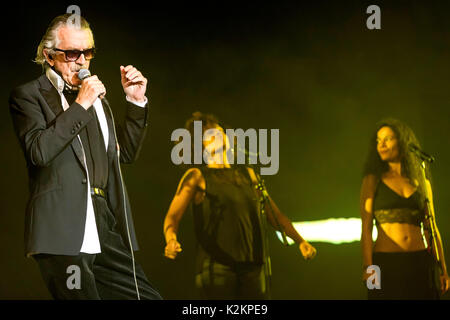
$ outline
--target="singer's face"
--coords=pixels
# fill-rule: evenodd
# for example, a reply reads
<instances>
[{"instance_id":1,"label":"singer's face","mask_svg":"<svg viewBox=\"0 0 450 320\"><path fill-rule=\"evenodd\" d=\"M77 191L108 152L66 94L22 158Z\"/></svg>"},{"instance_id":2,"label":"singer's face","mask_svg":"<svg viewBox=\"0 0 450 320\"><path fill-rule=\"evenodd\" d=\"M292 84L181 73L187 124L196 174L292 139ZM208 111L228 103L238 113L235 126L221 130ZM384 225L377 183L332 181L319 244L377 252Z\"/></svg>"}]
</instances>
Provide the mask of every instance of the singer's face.
<instances>
[{"instance_id":1,"label":"singer's face","mask_svg":"<svg viewBox=\"0 0 450 320\"><path fill-rule=\"evenodd\" d=\"M224 157L226 157L226 152L229 150L230 146L227 135L221 126L217 125L207 129L214 129L209 131L205 130L204 138L203 140L204 146L207 151L212 157L217 156L217 154L221 154Z\"/></svg>"},{"instance_id":2,"label":"singer's face","mask_svg":"<svg viewBox=\"0 0 450 320\"><path fill-rule=\"evenodd\" d=\"M64 52L56 51L56 54L51 55L53 59L47 60L68 84L75 86L81 85L81 82L78 77L78 71L81 69L89 69L90 61L85 59L84 54L81 54L79 58L75 61L66 61ZM57 32L59 41L57 44L56 48L63 50L78 50L82 51L94 47L94 43L92 33L87 29L79 29L71 27L61 27Z\"/></svg>"},{"instance_id":3,"label":"singer's face","mask_svg":"<svg viewBox=\"0 0 450 320\"><path fill-rule=\"evenodd\" d=\"M377 150L382 161L387 161L391 162L398 161L399 159L398 141L396 136L393 130L389 127L386 126L379 129L377 133Z\"/></svg>"}]
</instances>

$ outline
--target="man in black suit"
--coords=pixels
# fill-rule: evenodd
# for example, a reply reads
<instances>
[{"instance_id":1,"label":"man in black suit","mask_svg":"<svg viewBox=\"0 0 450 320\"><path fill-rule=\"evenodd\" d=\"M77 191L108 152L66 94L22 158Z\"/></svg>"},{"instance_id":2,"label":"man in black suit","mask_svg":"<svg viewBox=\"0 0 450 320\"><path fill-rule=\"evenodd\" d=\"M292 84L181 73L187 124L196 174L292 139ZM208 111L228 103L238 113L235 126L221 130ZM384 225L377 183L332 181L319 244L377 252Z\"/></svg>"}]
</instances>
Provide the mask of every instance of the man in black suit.
<instances>
[{"instance_id":1,"label":"man in black suit","mask_svg":"<svg viewBox=\"0 0 450 320\"><path fill-rule=\"evenodd\" d=\"M67 14L55 18L50 25L37 50L36 62L44 66L45 74L34 80L13 90L10 97L10 110L15 130L24 153L28 169L30 197L27 204L25 224L25 243L26 255L34 258L39 266L46 286L55 299L162 299L159 294L148 281L140 265L135 262L133 253L138 247L128 198L120 169L120 163L132 163L138 156L147 129L148 100L145 95L148 80L133 66L120 66L121 80L127 101L126 118L122 126L115 124L112 112L105 97L106 89L97 76L91 76L81 81L78 76L80 69L88 69L95 52L93 34L85 18L73 19L73 15Z\"/></svg>"}]
</instances>

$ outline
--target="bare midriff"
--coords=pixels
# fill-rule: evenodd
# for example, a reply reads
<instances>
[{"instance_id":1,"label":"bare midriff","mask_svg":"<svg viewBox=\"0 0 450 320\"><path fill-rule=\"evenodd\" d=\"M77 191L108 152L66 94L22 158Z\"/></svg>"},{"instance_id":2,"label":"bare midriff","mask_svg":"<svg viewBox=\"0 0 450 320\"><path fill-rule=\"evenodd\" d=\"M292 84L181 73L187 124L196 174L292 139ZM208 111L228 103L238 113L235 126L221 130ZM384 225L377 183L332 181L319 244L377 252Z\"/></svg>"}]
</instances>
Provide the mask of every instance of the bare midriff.
<instances>
[{"instance_id":1,"label":"bare midriff","mask_svg":"<svg viewBox=\"0 0 450 320\"><path fill-rule=\"evenodd\" d=\"M424 250L426 247L423 238L420 226L404 223L384 223L378 226L378 236L373 249L374 252L393 252L416 251Z\"/></svg>"}]
</instances>

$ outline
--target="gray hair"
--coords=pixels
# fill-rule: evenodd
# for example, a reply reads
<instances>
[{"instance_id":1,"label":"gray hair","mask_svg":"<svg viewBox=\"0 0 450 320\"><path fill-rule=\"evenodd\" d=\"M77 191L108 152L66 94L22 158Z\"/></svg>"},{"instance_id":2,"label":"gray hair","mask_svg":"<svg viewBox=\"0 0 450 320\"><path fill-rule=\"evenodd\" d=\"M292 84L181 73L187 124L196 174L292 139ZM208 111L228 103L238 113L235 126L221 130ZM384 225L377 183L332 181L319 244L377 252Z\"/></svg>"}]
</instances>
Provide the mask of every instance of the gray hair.
<instances>
[{"instance_id":1,"label":"gray hair","mask_svg":"<svg viewBox=\"0 0 450 320\"><path fill-rule=\"evenodd\" d=\"M93 34L89 24L83 17L79 16L76 18L79 18L79 25L73 23L73 14L69 13L55 17L50 24L41 40L37 49L36 56L34 62L40 65L44 68L48 68L49 66L44 54L44 49L52 50L57 47L59 43L58 32L61 27L68 27L85 29L89 30L91 34L93 40Z\"/></svg>"}]
</instances>

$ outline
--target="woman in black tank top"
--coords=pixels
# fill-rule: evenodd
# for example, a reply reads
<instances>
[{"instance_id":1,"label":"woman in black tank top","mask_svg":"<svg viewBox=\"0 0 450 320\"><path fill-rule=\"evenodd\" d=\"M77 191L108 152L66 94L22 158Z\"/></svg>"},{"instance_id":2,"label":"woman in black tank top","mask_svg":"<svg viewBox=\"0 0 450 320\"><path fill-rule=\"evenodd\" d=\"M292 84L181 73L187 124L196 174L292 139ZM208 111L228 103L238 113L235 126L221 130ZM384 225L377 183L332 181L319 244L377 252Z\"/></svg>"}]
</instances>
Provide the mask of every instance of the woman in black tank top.
<instances>
[{"instance_id":1,"label":"woman in black tank top","mask_svg":"<svg viewBox=\"0 0 450 320\"><path fill-rule=\"evenodd\" d=\"M448 289L449 282L441 238L435 222L434 224L437 252L433 248L430 232L431 224L429 220L425 194L429 194L431 208L433 208L430 181L422 175L420 160L408 150L409 144L420 145L411 129L403 123L394 119L388 119L378 124L375 134L372 139L366 164L361 194L361 209L362 231L361 242L363 257L363 279L368 286L368 299L439 299L439 291L444 294ZM378 236L374 244L372 240L373 220L377 228ZM435 264L439 259L439 266Z\"/></svg>"},{"instance_id":2,"label":"woman in black tank top","mask_svg":"<svg viewBox=\"0 0 450 320\"><path fill-rule=\"evenodd\" d=\"M227 137L214 116L195 113L187 122L185 127L194 135L194 121L201 121L203 133L209 129L222 137L223 144L215 145L216 139L204 142L202 152L209 154L208 165L195 167L188 170L181 180L175 196L171 203L164 222L164 234L166 242L165 253L166 257L174 259L181 250L177 235L179 223L189 204L192 203L193 208L195 232L198 244L197 250L195 283L204 299L269 299L268 278L270 265L266 263L268 255L264 242L264 235L266 219L260 217L260 196L255 187L257 180L253 170L244 166L233 166L228 163L226 152L229 148ZM276 226L274 216L289 237L295 241L305 259L312 259L316 253L315 248L302 238L294 228L288 218L281 213L273 201L269 198L273 211L266 204L267 220L271 225Z\"/></svg>"}]
</instances>

